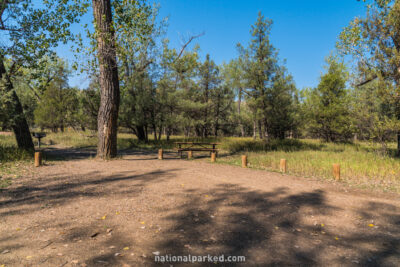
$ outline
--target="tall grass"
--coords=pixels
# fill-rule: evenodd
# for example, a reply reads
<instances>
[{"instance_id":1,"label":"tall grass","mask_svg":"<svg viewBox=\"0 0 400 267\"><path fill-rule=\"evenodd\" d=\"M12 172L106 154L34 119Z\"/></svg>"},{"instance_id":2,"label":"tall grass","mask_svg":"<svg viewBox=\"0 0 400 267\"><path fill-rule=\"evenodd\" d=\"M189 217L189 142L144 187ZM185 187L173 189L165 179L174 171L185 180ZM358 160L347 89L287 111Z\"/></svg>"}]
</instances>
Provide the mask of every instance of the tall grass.
<instances>
[{"instance_id":1,"label":"tall grass","mask_svg":"<svg viewBox=\"0 0 400 267\"><path fill-rule=\"evenodd\" d=\"M33 151L29 152L17 148L15 137L11 135L0 135L0 189L5 188L12 184L12 178L16 178L23 169L21 165L26 164L31 161L33 156Z\"/></svg>"},{"instance_id":2,"label":"tall grass","mask_svg":"<svg viewBox=\"0 0 400 267\"><path fill-rule=\"evenodd\" d=\"M29 152L24 150L18 149L16 145L15 137L13 136L0 135L0 163L29 160L33 157L33 152Z\"/></svg>"},{"instance_id":3,"label":"tall grass","mask_svg":"<svg viewBox=\"0 0 400 267\"><path fill-rule=\"evenodd\" d=\"M219 162L241 166L241 160L240 155L244 154L248 155L249 167L279 172L279 162L282 157L287 160L289 174L308 177L320 178L330 180L334 179L332 172L332 165L337 162L341 167L341 181L354 186L361 187L377 187L387 191L393 191L400 192L400 159L389 155L382 155L380 146L374 144L363 142L359 142L352 144L342 144L324 143L317 140L285 140L281 141L277 140L272 141L268 144L261 141L247 140L243 140L232 138L221 145L229 152L225 156L219 158ZM390 148L394 149L395 143L390 143Z\"/></svg>"}]
</instances>

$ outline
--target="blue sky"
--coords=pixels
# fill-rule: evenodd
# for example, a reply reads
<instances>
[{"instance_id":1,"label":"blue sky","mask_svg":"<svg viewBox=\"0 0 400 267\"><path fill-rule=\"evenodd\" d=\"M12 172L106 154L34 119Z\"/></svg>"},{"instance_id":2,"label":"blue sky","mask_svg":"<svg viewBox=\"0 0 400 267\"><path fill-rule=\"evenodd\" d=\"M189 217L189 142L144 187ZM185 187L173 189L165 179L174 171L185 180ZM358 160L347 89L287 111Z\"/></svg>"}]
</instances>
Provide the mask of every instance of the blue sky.
<instances>
[{"instance_id":1,"label":"blue sky","mask_svg":"<svg viewBox=\"0 0 400 267\"><path fill-rule=\"evenodd\" d=\"M342 28L348 25L353 18L365 14L364 4L356 0L288 0L283 1L270 0L160 0L160 17L169 17L169 25L167 35L173 47L180 48L183 37L205 32L204 36L195 41L200 45L202 58L208 53L217 64L237 57L236 44L240 42L246 46L250 38L250 26L255 23L259 10L266 16L274 21L271 34L271 42L279 51L279 59L285 59L288 70L293 76L297 86L300 89L318 84L319 77L323 69L325 57L334 49L337 38ZM70 78L70 85L84 87L87 82L83 76ZM61 56L68 57L69 53L65 52L65 47L58 50ZM86 23L90 23L91 14L85 18Z\"/></svg>"}]
</instances>

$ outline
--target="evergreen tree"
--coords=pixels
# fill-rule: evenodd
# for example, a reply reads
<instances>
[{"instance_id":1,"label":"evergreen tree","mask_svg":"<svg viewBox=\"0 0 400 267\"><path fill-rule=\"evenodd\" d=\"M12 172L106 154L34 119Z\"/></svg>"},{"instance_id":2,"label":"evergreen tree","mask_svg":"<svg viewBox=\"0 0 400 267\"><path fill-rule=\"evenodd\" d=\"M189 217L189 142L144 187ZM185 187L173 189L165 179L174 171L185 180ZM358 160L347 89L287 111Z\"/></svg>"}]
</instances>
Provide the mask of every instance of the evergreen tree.
<instances>
[{"instance_id":1,"label":"evergreen tree","mask_svg":"<svg viewBox=\"0 0 400 267\"><path fill-rule=\"evenodd\" d=\"M350 116L348 91L346 88L346 84L348 76L344 63L340 62L335 57L330 57L326 60L328 64L326 73L321 76L319 85L316 88L308 90L306 94L305 105L305 109L307 113L308 123L308 130L313 135L319 137L328 142L347 140L352 137L351 117Z\"/></svg>"},{"instance_id":2,"label":"evergreen tree","mask_svg":"<svg viewBox=\"0 0 400 267\"><path fill-rule=\"evenodd\" d=\"M217 127L219 119L220 113L220 108L222 95L223 95L219 87L221 82L218 68L214 62L210 58L209 54L207 54L204 63L199 66L199 72L200 80L198 101L204 105L202 112L202 123L197 127L201 127L201 132L203 137L209 137L211 130L211 124L214 120L214 135L216 135L216 131L215 127ZM214 109L215 110L214 114L211 114L211 104L213 100L213 96L216 101Z\"/></svg>"},{"instance_id":3,"label":"evergreen tree","mask_svg":"<svg viewBox=\"0 0 400 267\"><path fill-rule=\"evenodd\" d=\"M270 42L269 37L272 25L272 21L264 18L260 11L256 24L252 26L251 32L252 38L248 48L246 49L239 45L240 57L240 63L243 66L246 92L248 106L253 112L253 137L256 138L256 129L258 128L259 138L263 139L267 136L274 138L285 138L286 131L293 130L292 110L295 88L291 76L287 75L285 68L279 65L278 55L275 49Z\"/></svg>"}]
</instances>

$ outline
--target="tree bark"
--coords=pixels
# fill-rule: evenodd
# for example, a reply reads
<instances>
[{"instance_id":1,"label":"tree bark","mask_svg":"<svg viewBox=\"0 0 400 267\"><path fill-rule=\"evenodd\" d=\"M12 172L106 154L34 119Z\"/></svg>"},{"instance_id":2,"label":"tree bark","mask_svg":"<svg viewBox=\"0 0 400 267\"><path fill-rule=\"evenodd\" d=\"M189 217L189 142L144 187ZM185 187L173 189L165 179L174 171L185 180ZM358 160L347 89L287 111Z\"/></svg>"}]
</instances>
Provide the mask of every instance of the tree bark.
<instances>
[{"instance_id":1,"label":"tree bark","mask_svg":"<svg viewBox=\"0 0 400 267\"><path fill-rule=\"evenodd\" d=\"M260 118L258 121L258 127L259 137L260 139L264 139L262 128L262 122Z\"/></svg>"},{"instance_id":2,"label":"tree bark","mask_svg":"<svg viewBox=\"0 0 400 267\"><path fill-rule=\"evenodd\" d=\"M3 81L4 91L6 93L10 93L10 99L6 99L6 107L10 122L17 142L18 148L26 150L34 150L34 146L28 124L26 120L20 100L14 89L10 78L7 74L4 63L4 57L0 54L0 81Z\"/></svg>"},{"instance_id":3,"label":"tree bark","mask_svg":"<svg viewBox=\"0 0 400 267\"><path fill-rule=\"evenodd\" d=\"M100 78L101 98L98 116L98 133L99 141L97 149L97 157L105 159L115 157L117 154L117 126L120 97L118 72L116 58L114 31L112 27L112 13L110 0L92 0L93 11L97 36L97 50L100 69Z\"/></svg>"},{"instance_id":4,"label":"tree bark","mask_svg":"<svg viewBox=\"0 0 400 267\"><path fill-rule=\"evenodd\" d=\"M254 117L253 124L253 138L255 141L256 137L256 129L257 127L256 126L257 122L256 124L256 120Z\"/></svg>"},{"instance_id":5,"label":"tree bark","mask_svg":"<svg viewBox=\"0 0 400 267\"><path fill-rule=\"evenodd\" d=\"M398 132L397 135L397 156L400 156L400 132Z\"/></svg>"},{"instance_id":6,"label":"tree bark","mask_svg":"<svg viewBox=\"0 0 400 267\"><path fill-rule=\"evenodd\" d=\"M241 137L244 137L245 135L243 123L240 116L241 114L241 103L242 93L242 89L239 89L238 100L238 110L239 124L241 132Z\"/></svg>"},{"instance_id":7,"label":"tree bark","mask_svg":"<svg viewBox=\"0 0 400 267\"><path fill-rule=\"evenodd\" d=\"M144 126L136 126L135 129L135 133L139 141L146 141L146 137L145 130Z\"/></svg>"}]
</instances>

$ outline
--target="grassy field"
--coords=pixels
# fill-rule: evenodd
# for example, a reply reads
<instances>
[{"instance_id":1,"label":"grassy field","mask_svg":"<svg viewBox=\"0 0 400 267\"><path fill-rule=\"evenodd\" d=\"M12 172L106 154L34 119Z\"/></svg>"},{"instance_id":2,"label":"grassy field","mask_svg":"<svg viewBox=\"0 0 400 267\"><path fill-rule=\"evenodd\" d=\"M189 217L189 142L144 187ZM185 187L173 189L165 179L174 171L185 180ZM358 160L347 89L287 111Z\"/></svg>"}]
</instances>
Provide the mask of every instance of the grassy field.
<instances>
[{"instance_id":1,"label":"grassy field","mask_svg":"<svg viewBox=\"0 0 400 267\"><path fill-rule=\"evenodd\" d=\"M318 140L289 140L265 142L248 138L242 138L230 137L214 139L187 139L177 136L168 141L164 139L160 141L151 140L147 143L139 142L133 135L123 133L118 136L118 149L143 149L153 150L159 148L168 150L174 148L174 142L183 141L216 141L221 143L220 147L221 151L217 160L219 164L241 165L241 155L248 155L249 168L264 169L270 171L279 172L279 160L283 158L287 160L288 168L288 174L312 178L333 180L332 169L332 164L337 163L341 165L341 181L352 186L364 188L376 188L383 191L400 192L400 159L389 155L381 155L379 145L365 142L358 142L350 144L338 144L324 143ZM0 135L0 174L3 178L0 183L0 187L6 187L10 182L9 178L15 176L16 170L20 169L19 165L30 164L32 159L30 154L16 149L14 137L9 135ZM44 147L51 145L63 147L84 148L95 147L98 139L94 133L66 132L64 133L49 133L44 140ZM389 149L394 150L396 143L390 143ZM196 160L209 160L206 158L198 158ZM195 153L195 157L200 154Z\"/></svg>"}]
</instances>

